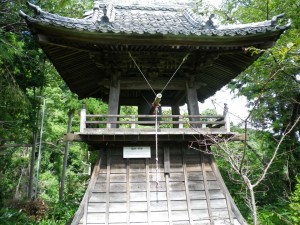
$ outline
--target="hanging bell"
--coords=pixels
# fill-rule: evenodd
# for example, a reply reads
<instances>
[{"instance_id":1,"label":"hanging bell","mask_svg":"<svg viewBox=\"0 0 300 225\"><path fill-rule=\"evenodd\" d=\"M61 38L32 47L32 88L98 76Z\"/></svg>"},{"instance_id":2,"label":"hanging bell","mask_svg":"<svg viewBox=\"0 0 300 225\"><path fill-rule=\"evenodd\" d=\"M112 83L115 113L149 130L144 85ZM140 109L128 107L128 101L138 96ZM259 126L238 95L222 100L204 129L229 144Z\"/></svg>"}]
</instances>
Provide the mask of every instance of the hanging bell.
<instances>
[{"instance_id":1,"label":"hanging bell","mask_svg":"<svg viewBox=\"0 0 300 225\"><path fill-rule=\"evenodd\" d=\"M159 93L156 96L156 97L152 104L149 114L154 115L156 114L159 115L161 115L161 113L160 111L160 114L159 113L159 109L161 111L160 101L161 101L162 95L163 94Z\"/></svg>"},{"instance_id":2,"label":"hanging bell","mask_svg":"<svg viewBox=\"0 0 300 225\"><path fill-rule=\"evenodd\" d=\"M147 101L149 100L144 97L145 98L141 101L140 102L138 106L138 114L141 115L155 115L157 109L157 115L161 115L162 113L160 102L162 97L162 94L158 93L160 94L157 94L155 100L151 103L153 104L149 103L152 101ZM151 121L155 122L155 118L151 117L153 118L139 118L139 121ZM148 124L141 124L144 125L154 125L154 123L150 123ZM159 122L161 119L162 118L158 118Z\"/></svg>"}]
</instances>

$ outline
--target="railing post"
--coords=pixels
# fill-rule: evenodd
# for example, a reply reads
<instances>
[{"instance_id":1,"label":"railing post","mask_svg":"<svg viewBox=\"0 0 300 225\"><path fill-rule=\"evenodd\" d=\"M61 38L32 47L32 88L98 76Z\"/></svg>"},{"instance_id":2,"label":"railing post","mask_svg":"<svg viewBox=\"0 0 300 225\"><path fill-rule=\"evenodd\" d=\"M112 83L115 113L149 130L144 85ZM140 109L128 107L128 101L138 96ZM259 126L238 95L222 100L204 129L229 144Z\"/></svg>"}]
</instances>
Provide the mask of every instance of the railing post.
<instances>
[{"instance_id":1,"label":"railing post","mask_svg":"<svg viewBox=\"0 0 300 225\"><path fill-rule=\"evenodd\" d=\"M132 115L132 122L134 123L131 124L131 128L136 128L135 120L136 121L135 115Z\"/></svg>"},{"instance_id":2,"label":"railing post","mask_svg":"<svg viewBox=\"0 0 300 225\"><path fill-rule=\"evenodd\" d=\"M111 127L112 124L111 123L107 123L106 126L106 128L111 128L112 126ZM110 121L110 118L108 116L107 121Z\"/></svg>"},{"instance_id":3,"label":"railing post","mask_svg":"<svg viewBox=\"0 0 300 225\"><path fill-rule=\"evenodd\" d=\"M85 102L84 104L83 102L82 107L80 114L80 131L81 133L85 131L84 130L86 127L86 113Z\"/></svg>"},{"instance_id":4,"label":"railing post","mask_svg":"<svg viewBox=\"0 0 300 225\"><path fill-rule=\"evenodd\" d=\"M224 110L223 114L225 122L225 127L227 132L230 132L230 123L228 109L227 103L224 103Z\"/></svg>"},{"instance_id":5,"label":"railing post","mask_svg":"<svg viewBox=\"0 0 300 225\"><path fill-rule=\"evenodd\" d=\"M179 122L179 128L183 128L183 125L184 121L182 116L179 116L179 120L180 124Z\"/></svg>"}]
</instances>

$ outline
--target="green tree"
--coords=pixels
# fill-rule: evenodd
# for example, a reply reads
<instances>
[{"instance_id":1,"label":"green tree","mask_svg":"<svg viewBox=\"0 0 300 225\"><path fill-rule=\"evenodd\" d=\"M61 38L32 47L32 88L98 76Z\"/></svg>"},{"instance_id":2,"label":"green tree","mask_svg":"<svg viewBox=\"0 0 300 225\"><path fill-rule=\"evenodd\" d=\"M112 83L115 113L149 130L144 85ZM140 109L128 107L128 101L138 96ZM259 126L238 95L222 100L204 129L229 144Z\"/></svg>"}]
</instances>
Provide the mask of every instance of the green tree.
<instances>
[{"instance_id":1,"label":"green tree","mask_svg":"<svg viewBox=\"0 0 300 225\"><path fill-rule=\"evenodd\" d=\"M75 109L74 130L78 130L79 122L78 110L80 110L81 104L76 95L72 94L35 42L26 24L18 15L20 9L27 12L27 7L23 1L1 1L0 6L0 100L1 104L0 113L0 152L1 156L0 165L0 220L6 222L3 224L34 224L38 223L29 219L23 220L21 213L9 208L9 206L20 207L29 213L30 207L38 208L41 204L48 205L48 210L40 208L43 213L43 217L35 217L42 221L38 224L64 224L73 214L85 189L84 183L87 179L88 175L81 175L89 163L87 155L86 146L82 144L72 144L68 164L66 196L66 202L58 203L58 193L64 144L62 138L66 129L68 109ZM35 138L32 134L38 134L40 125L41 113L41 99L38 95L46 99L45 121L43 133L41 167L39 173L39 191L40 200L23 204L17 199L17 204L10 204L16 196L17 191L21 199L25 197L28 179L27 167L30 160L30 150ZM54 12L73 17L82 17L84 9L91 9L92 1L86 2L70 0L68 1L43 1L39 3L44 10ZM89 109L101 111L106 109L106 105L93 99L86 100ZM36 157L36 149L33 149L33 164Z\"/></svg>"},{"instance_id":2,"label":"green tree","mask_svg":"<svg viewBox=\"0 0 300 225\"><path fill-rule=\"evenodd\" d=\"M229 86L235 93L246 96L251 113L246 122L247 127L255 128L256 133L263 131L262 135L257 136L254 140L255 145L261 150L258 155L261 160L257 165L262 165L270 160L274 150L274 144L280 140L285 135L285 131L296 122L300 112L299 109L300 96L299 87L299 53L300 49L299 42L299 2L292 0L283 1L275 0L261 0L239 1L232 0L228 1L224 1L222 9L219 15L228 15L223 20L229 22L238 20L243 23L260 21L270 19L274 16L285 12L286 16L280 23L287 23L287 19L292 19L291 29L284 33L274 47L266 51L258 49L247 49L254 54L263 54L253 65L231 82ZM279 212L282 205L287 205L287 196L295 187L296 182L295 178L299 172L299 126L297 125L289 133L281 144L278 150L279 154L271 168L270 172L262 184L257 187L259 191L257 194L258 204L260 208L266 207L269 209L263 210L265 218L271 218L270 214L276 211L276 207L269 207L269 205L278 206L276 216L284 221L285 216ZM271 210L269 216L265 216L267 210ZM258 143L266 143L266 145L259 147ZM267 188L270 191L259 192ZM254 176L258 172L253 172ZM250 159L255 157L254 154Z\"/></svg>"},{"instance_id":3,"label":"green tree","mask_svg":"<svg viewBox=\"0 0 300 225\"><path fill-rule=\"evenodd\" d=\"M296 224L299 224L300 222L300 180L298 177L297 179L297 183L294 191L290 198L291 202L290 204L291 212L291 217L292 221Z\"/></svg>"},{"instance_id":4,"label":"green tree","mask_svg":"<svg viewBox=\"0 0 300 225\"><path fill-rule=\"evenodd\" d=\"M229 156L239 156L236 160L230 161L231 165L227 169L236 167L236 172L240 178L245 175L251 180L243 180L244 187L248 185L248 191L255 186L254 198L258 199L259 212L263 212L265 218L271 218L272 212L267 210L278 210L275 218L290 223L279 210L287 206L287 196L295 186L295 178L299 172L299 126L295 123L299 117L299 104L300 100L299 89L299 29L299 2L294 0L281 1L277 0L247 0L243 1L229 0L224 0L220 10L205 6L202 1L197 5L203 7L206 15L213 13L217 14L221 23L248 23L272 19L275 16L285 12L286 17L279 19L279 24L287 24L288 18L292 20L291 28L283 34L274 47L268 50L250 48L246 49L253 54L260 54L261 56L255 63L228 85L235 94L246 96L251 114L244 122L244 132L251 133L249 141L245 141L242 145L227 145L236 151L228 151ZM256 181L270 160L273 162L266 175L259 185ZM254 223L258 223L257 216L254 214ZM251 205L255 207L253 199ZM263 223L268 223L264 218ZM277 157L273 158L275 152Z\"/></svg>"}]
</instances>

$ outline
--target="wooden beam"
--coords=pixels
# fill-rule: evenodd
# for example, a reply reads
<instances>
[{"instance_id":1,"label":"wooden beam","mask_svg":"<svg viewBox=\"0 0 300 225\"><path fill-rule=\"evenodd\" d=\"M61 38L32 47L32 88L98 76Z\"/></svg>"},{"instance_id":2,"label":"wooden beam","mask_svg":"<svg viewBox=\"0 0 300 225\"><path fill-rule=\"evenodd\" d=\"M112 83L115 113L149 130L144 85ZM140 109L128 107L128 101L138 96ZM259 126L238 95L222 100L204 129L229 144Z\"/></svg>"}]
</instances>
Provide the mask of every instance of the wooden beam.
<instances>
[{"instance_id":1,"label":"wooden beam","mask_svg":"<svg viewBox=\"0 0 300 225\"><path fill-rule=\"evenodd\" d=\"M111 166L111 149L108 149L107 152L107 171L106 190L106 196L105 203L106 201L105 218L105 224L109 224L109 214L110 198L110 182Z\"/></svg>"},{"instance_id":2,"label":"wooden beam","mask_svg":"<svg viewBox=\"0 0 300 225\"><path fill-rule=\"evenodd\" d=\"M235 216L235 217L239 222L242 225L247 225L247 223L244 219L242 215L239 210L235 204L233 199L228 189L216 164L215 160L213 156L210 156L210 163L212 170L215 174L218 179L219 184L223 191L226 198L227 208L228 206L228 211L230 218L231 222L234 218L231 218ZM232 212L235 215L231 215ZM230 203L230 207L229 205Z\"/></svg>"},{"instance_id":3,"label":"wooden beam","mask_svg":"<svg viewBox=\"0 0 300 225\"><path fill-rule=\"evenodd\" d=\"M172 225L173 225L173 221L172 212L171 204L170 189L169 191L170 187L169 183L170 175L171 174L165 174L166 191L167 199L168 212L169 220L169 224Z\"/></svg>"},{"instance_id":4,"label":"wooden beam","mask_svg":"<svg viewBox=\"0 0 300 225\"><path fill-rule=\"evenodd\" d=\"M170 150L169 145L165 145L163 151L164 149L164 172L165 174L169 174L170 172Z\"/></svg>"},{"instance_id":5,"label":"wooden beam","mask_svg":"<svg viewBox=\"0 0 300 225\"><path fill-rule=\"evenodd\" d=\"M85 52L93 54L99 54L99 51L96 51L93 47L93 45L88 45L84 47L76 47L79 45L74 45L70 44L75 40L68 39L69 43L60 43L59 39L60 40L64 40L61 38L58 39L56 36L41 34L41 33L36 36L40 44L45 46L48 45L70 50L74 50L80 52ZM143 50L149 53L155 52L156 50L144 44L137 45L133 43L133 44L128 46L128 44L124 45L117 43L109 43L107 44L103 44L103 48L106 48L108 45L113 46L112 52L116 51L120 57L120 55L124 58L128 59L128 51ZM232 48L223 46L222 52L217 49L212 49L208 50L206 45L205 48L206 52L211 52L220 55L236 54L244 51L240 48ZM170 55L179 54L183 54L184 50L180 48L174 48L172 45L164 48L163 52ZM194 50L202 53L204 51L198 46L194 46ZM78 40L77 43L86 43L86 41L82 40ZM272 41L270 45L275 45ZM97 45L98 49L100 46L102 45ZM196 57L199 58L199 53ZM191 47L188 48L191 49ZM201 51L198 50L201 49ZM188 46L183 46L186 47Z\"/></svg>"},{"instance_id":6,"label":"wooden beam","mask_svg":"<svg viewBox=\"0 0 300 225\"><path fill-rule=\"evenodd\" d=\"M43 39L44 42L49 42L50 37L55 39L76 42L92 42L96 44L129 45L135 45L139 44L144 45L157 45L158 41L162 45L168 45L173 48L186 46L193 47L201 47L205 49L209 46L230 47L234 47L245 46L245 42L249 46L270 43L271 46L282 30L278 30L262 34L239 36L224 36L221 38L218 36L198 36L194 35L190 36L184 35L170 35L154 34L156 35L125 34L121 33L117 34L108 32L108 33L81 31L74 29L69 29L48 25L36 24L32 24L38 34L42 34L48 37Z\"/></svg>"},{"instance_id":7,"label":"wooden beam","mask_svg":"<svg viewBox=\"0 0 300 225\"><path fill-rule=\"evenodd\" d=\"M149 164L149 160L148 158L144 159L146 160L146 184L147 186L146 191L147 207L147 216L148 224L151 224L151 201L150 184L150 179Z\"/></svg>"},{"instance_id":8,"label":"wooden beam","mask_svg":"<svg viewBox=\"0 0 300 225\"><path fill-rule=\"evenodd\" d=\"M211 197L210 196L208 183L207 178L207 170L206 172L204 157L207 155L203 155L205 154L201 152L200 157L200 163L203 176L203 181L205 193L207 203L207 207L210 221L210 224L212 225L216 224L214 222L213 212L212 214L211 200L210 202ZM207 157L209 157L208 155Z\"/></svg>"},{"instance_id":9,"label":"wooden beam","mask_svg":"<svg viewBox=\"0 0 300 225\"><path fill-rule=\"evenodd\" d=\"M142 78L131 78L127 77L120 80L120 85L122 90L141 90L148 89L149 87L145 80L141 77ZM166 88L165 90L185 90L186 88L184 84L187 80L183 78L174 78L169 84ZM168 81L170 79L160 79L162 78L155 80L149 80L149 82L153 89L158 90L162 90ZM110 89L111 81L107 79L97 83L99 86L103 86ZM198 89L202 87L207 85L208 84L198 81L194 81L193 86L194 88Z\"/></svg>"},{"instance_id":10,"label":"wooden beam","mask_svg":"<svg viewBox=\"0 0 300 225\"><path fill-rule=\"evenodd\" d=\"M126 193L127 197L126 202L127 200L126 205L126 215L127 213L126 218L126 223L129 224L130 224L130 161L129 157L126 161Z\"/></svg>"},{"instance_id":11,"label":"wooden beam","mask_svg":"<svg viewBox=\"0 0 300 225\"><path fill-rule=\"evenodd\" d=\"M190 225L191 224L193 224L192 211L190 195L189 191L188 176L188 172L186 166L186 157L185 150L181 145L181 152L183 160L182 162L183 164L184 180L185 188L186 198L188 212Z\"/></svg>"},{"instance_id":12,"label":"wooden beam","mask_svg":"<svg viewBox=\"0 0 300 225\"><path fill-rule=\"evenodd\" d=\"M170 188L169 181L170 177L170 173L165 173L165 183L166 187L167 203L168 213L169 221L168 221L170 225L173 225L173 221L172 212L171 203Z\"/></svg>"},{"instance_id":13,"label":"wooden beam","mask_svg":"<svg viewBox=\"0 0 300 225\"><path fill-rule=\"evenodd\" d=\"M98 177L100 172L100 168L103 158L103 154L99 152L99 158L98 158L93 170L93 172L91 176L90 181L87 188L84 196L80 204L78 209L73 218L71 225L77 225L81 222L80 221L84 215L85 214L87 214L87 209L88 205L86 204L89 200L92 194L92 192L94 188Z\"/></svg>"}]
</instances>

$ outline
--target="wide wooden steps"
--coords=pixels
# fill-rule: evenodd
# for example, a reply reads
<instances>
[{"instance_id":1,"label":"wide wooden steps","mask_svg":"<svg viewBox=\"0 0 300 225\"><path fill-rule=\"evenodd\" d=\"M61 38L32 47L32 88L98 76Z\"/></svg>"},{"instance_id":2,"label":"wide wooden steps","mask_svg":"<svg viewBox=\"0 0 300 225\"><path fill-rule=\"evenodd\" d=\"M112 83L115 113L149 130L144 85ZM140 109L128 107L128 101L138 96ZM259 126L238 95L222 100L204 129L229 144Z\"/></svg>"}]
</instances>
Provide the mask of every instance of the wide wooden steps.
<instances>
[{"instance_id":1,"label":"wide wooden steps","mask_svg":"<svg viewBox=\"0 0 300 225\"><path fill-rule=\"evenodd\" d=\"M243 218L234 203L227 189L211 155L205 154L199 151L187 149L180 146L165 146L158 149L158 164L156 160L155 148L151 147L151 158L147 159L123 159L122 148L111 148L105 151L101 151L99 160L96 164L95 168L85 195L79 208L73 220L72 224L115 225L127 224L134 225L168 225L172 224L176 225L201 224L246 224Z\"/></svg>"}]
</instances>

